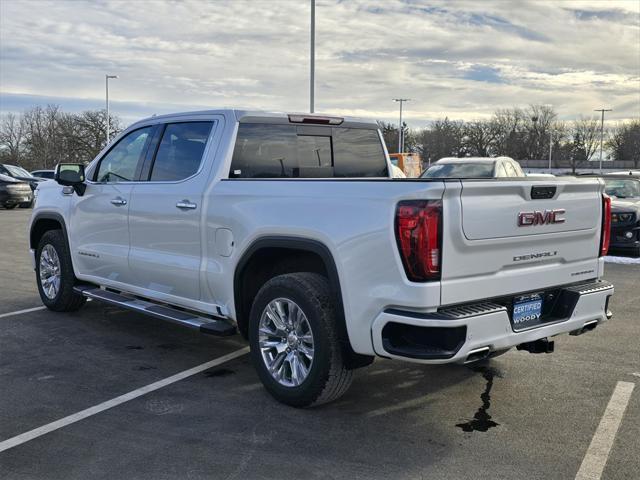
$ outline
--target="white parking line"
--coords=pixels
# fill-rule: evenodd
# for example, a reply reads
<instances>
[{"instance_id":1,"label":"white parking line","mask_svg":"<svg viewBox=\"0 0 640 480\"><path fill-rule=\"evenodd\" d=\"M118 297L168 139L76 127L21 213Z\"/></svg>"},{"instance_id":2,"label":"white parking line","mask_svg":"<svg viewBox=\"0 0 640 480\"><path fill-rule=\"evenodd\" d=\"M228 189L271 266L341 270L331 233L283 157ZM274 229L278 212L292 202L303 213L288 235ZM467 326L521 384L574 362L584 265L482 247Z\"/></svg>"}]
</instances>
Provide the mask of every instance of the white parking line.
<instances>
[{"instance_id":1,"label":"white parking line","mask_svg":"<svg viewBox=\"0 0 640 480\"><path fill-rule=\"evenodd\" d=\"M0 313L0 318L4 318L7 317L21 314L28 313L45 309L47 308L44 306L39 306L41 307L36 307L17 311L1 314Z\"/></svg>"},{"instance_id":2,"label":"white parking line","mask_svg":"<svg viewBox=\"0 0 640 480\"><path fill-rule=\"evenodd\" d=\"M4 451L61 428L102 412L186 378L239 357L249 352L249 347L245 347L228 354L148 385L68 416L61 419L8 439L0 443L0 452Z\"/></svg>"},{"instance_id":3,"label":"white parking line","mask_svg":"<svg viewBox=\"0 0 640 480\"><path fill-rule=\"evenodd\" d=\"M635 384L630 382L619 381L615 388L598 427L596 431L578 472L576 476L576 480L600 480L616 435L626 408L629 402Z\"/></svg>"}]
</instances>

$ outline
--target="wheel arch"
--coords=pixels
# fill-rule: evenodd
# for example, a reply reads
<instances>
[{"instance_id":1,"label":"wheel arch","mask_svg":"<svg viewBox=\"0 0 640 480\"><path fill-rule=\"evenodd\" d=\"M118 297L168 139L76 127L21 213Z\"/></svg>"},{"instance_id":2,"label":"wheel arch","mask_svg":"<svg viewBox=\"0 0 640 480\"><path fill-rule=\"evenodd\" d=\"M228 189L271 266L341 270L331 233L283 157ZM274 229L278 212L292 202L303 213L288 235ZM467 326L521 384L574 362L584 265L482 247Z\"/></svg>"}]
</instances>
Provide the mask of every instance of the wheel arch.
<instances>
[{"instance_id":1,"label":"wheel arch","mask_svg":"<svg viewBox=\"0 0 640 480\"><path fill-rule=\"evenodd\" d=\"M64 236L69 246L69 240L65 221L61 214L53 212L44 212L36 215L31 224L29 235L30 248L37 249L39 241L47 231L57 229L62 230Z\"/></svg>"},{"instance_id":2,"label":"wheel arch","mask_svg":"<svg viewBox=\"0 0 640 480\"><path fill-rule=\"evenodd\" d=\"M310 271L323 274L327 277L331 293L335 298L337 310L338 331L340 332L343 353L348 368L357 368L368 365L373 361L373 357L357 354L351 347L346 326L346 319L339 275L332 253L326 245L314 239L289 236L264 236L253 241L243 253L235 268L233 285L236 320L240 331L246 338L250 308L250 300L265 282L276 275L298 271ZM254 279L253 283L248 282L249 278ZM297 263L293 267L293 259Z\"/></svg>"}]
</instances>

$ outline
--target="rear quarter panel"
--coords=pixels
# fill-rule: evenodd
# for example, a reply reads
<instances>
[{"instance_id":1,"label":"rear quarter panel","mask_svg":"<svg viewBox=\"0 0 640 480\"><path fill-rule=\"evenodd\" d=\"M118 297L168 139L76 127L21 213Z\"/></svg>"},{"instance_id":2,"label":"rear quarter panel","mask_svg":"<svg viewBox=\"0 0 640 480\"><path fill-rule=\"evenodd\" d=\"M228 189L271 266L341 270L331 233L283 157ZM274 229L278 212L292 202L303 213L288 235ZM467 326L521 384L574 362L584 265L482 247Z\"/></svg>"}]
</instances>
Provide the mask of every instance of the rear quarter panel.
<instances>
[{"instance_id":1,"label":"rear quarter panel","mask_svg":"<svg viewBox=\"0 0 640 480\"><path fill-rule=\"evenodd\" d=\"M373 354L371 339L371 322L384 308L401 305L415 309L436 308L440 300L439 282L423 284L412 283L407 280L398 254L393 226L397 201L405 199L440 199L444 191L444 185L441 181L427 182L328 180L233 180L220 181L212 191L207 218L208 252L206 272L210 294L221 300L234 317L232 275L239 260L253 242L267 236L289 236L312 239L322 243L331 251L339 276L349 336L353 348L357 353ZM215 231L220 228L231 229L234 240L234 248L229 258L215 254Z\"/></svg>"}]
</instances>

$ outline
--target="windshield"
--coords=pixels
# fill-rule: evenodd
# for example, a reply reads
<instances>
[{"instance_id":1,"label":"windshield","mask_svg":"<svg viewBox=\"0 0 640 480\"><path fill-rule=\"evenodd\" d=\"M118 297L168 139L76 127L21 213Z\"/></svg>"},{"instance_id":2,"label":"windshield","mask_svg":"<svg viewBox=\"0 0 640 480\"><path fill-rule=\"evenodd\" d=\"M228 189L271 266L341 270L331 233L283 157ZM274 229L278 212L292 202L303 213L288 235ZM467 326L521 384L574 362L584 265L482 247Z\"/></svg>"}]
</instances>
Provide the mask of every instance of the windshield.
<instances>
[{"instance_id":1,"label":"windshield","mask_svg":"<svg viewBox=\"0 0 640 480\"><path fill-rule=\"evenodd\" d=\"M605 179L605 194L619 198L633 198L640 197L640 182L635 180L617 179Z\"/></svg>"},{"instance_id":2,"label":"windshield","mask_svg":"<svg viewBox=\"0 0 640 480\"><path fill-rule=\"evenodd\" d=\"M493 163L446 163L440 164L436 163L430 167L422 174L421 178L489 178L493 177Z\"/></svg>"},{"instance_id":3,"label":"windshield","mask_svg":"<svg viewBox=\"0 0 640 480\"><path fill-rule=\"evenodd\" d=\"M4 165L7 170L9 171L12 176L17 177L32 177L32 175L21 167L10 165Z\"/></svg>"}]
</instances>

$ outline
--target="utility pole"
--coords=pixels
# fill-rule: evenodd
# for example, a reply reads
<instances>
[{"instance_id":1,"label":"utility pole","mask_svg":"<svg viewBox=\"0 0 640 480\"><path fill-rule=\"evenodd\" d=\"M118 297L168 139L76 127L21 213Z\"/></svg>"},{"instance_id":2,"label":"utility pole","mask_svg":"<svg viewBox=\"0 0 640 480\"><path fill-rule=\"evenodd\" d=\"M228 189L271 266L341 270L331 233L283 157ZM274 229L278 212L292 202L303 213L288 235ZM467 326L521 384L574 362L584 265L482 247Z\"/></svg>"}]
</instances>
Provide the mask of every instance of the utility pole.
<instances>
[{"instance_id":1,"label":"utility pole","mask_svg":"<svg viewBox=\"0 0 640 480\"><path fill-rule=\"evenodd\" d=\"M108 146L110 139L110 120L109 99L109 79L116 79L120 78L116 75L105 75L106 97L106 143Z\"/></svg>"},{"instance_id":2,"label":"utility pole","mask_svg":"<svg viewBox=\"0 0 640 480\"><path fill-rule=\"evenodd\" d=\"M399 114L398 149L398 153L403 153L403 134L402 119L403 103L412 100L407 98L397 98L392 100L396 101L394 102L399 102L400 105Z\"/></svg>"},{"instance_id":3,"label":"utility pole","mask_svg":"<svg viewBox=\"0 0 640 480\"><path fill-rule=\"evenodd\" d=\"M549 155L549 173L551 173L552 165L552 153L553 135L553 131L554 130L550 129L550 133L549 138L550 136Z\"/></svg>"},{"instance_id":4,"label":"utility pole","mask_svg":"<svg viewBox=\"0 0 640 480\"><path fill-rule=\"evenodd\" d=\"M315 87L315 0L311 0L311 10L310 43L310 113L314 113Z\"/></svg>"},{"instance_id":5,"label":"utility pole","mask_svg":"<svg viewBox=\"0 0 640 480\"><path fill-rule=\"evenodd\" d=\"M603 139L604 133L603 135L604 119L604 113L607 112L612 111L612 109L607 109L601 108L603 109L595 109L594 111L602 112L601 113L601 125L600 146L599 167L599 173L602 173L602 165L603 145Z\"/></svg>"}]
</instances>

